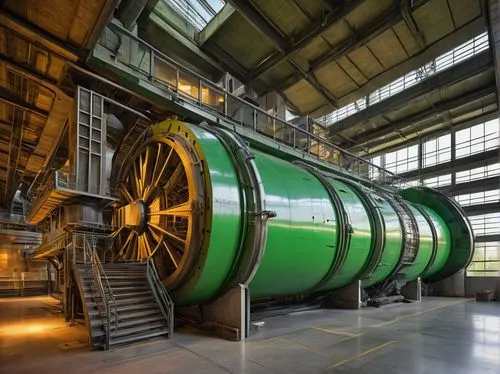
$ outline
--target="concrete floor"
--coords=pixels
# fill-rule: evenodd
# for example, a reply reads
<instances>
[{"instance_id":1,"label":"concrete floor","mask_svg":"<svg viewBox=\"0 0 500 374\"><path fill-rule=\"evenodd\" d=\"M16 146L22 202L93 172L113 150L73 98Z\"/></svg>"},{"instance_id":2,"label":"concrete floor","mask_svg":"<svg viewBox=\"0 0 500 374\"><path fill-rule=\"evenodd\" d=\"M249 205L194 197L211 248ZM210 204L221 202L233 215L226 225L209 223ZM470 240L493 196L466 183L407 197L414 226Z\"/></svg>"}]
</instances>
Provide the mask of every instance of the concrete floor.
<instances>
[{"instance_id":1,"label":"concrete floor","mask_svg":"<svg viewBox=\"0 0 500 374\"><path fill-rule=\"evenodd\" d=\"M178 331L172 340L159 339L128 347L119 348L106 352L89 350L85 347L86 333L84 326L66 326L61 318L53 314L56 304L49 298L0 299L0 373L23 373L52 374L56 372L79 373L149 373L321 373L325 372L354 373L424 373L483 374L500 372L500 303L478 303L464 299L438 298L425 298L421 304L404 304L377 309L367 308L358 311L324 310L298 313L266 320L265 326L245 342L232 342L205 336L195 331Z\"/></svg>"}]
</instances>

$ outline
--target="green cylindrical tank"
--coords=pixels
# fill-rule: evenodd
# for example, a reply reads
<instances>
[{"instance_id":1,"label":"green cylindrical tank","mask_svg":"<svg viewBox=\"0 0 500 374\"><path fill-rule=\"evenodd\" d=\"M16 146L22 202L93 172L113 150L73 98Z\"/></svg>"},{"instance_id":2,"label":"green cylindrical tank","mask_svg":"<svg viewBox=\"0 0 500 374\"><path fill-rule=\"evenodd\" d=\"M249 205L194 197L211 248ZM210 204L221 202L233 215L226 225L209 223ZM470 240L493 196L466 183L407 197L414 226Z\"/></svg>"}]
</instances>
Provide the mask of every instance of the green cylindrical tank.
<instances>
[{"instance_id":1,"label":"green cylindrical tank","mask_svg":"<svg viewBox=\"0 0 500 374\"><path fill-rule=\"evenodd\" d=\"M119 177L118 189L122 197L114 217L119 254L123 259L140 260L155 254L156 266L177 305L203 304L211 301L238 284L247 284L252 299L331 291L361 280L363 287L375 287L390 279L410 280L420 277L433 281L450 275L467 265L472 255L473 241L470 225L460 208L450 199L431 189L417 188L402 191L401 195L363 186L345 174L332 174L317 170L303 163L292 163L249 148L238 136L225 130L192 125L173 120L168 120L151 127L149 139L134 150L129 162Z\"/></svg>"}]
</instances>

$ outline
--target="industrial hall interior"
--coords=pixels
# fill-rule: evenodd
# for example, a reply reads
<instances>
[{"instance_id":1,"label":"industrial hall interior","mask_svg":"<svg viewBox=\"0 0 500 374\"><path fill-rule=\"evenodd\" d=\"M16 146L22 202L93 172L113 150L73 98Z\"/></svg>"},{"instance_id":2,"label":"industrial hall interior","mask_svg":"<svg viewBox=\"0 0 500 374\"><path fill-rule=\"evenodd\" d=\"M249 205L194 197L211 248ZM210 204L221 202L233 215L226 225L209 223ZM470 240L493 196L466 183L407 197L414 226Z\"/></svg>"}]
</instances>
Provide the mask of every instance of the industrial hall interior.
<instances>
[{"instance_id":1,"label":"industrial hall interior","mask_svg":"<svg viewBox=\"0 0 500 374\"><path fill-rule=\"evenodd\" d=\"M500 374L500 0L0 0L0 374L17 374L249 373Z\"/></svg>"}]
</instances>

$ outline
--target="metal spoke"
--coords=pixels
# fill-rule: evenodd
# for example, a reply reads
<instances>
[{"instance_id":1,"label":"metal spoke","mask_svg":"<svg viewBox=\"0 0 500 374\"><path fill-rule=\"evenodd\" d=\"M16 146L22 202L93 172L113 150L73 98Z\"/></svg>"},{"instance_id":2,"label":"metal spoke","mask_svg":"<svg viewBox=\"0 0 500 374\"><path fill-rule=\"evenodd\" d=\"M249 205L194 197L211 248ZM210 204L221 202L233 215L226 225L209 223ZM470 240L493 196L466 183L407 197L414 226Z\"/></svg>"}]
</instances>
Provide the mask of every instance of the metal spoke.
<instances>
[{"instance_id":1,"label":"metal spoke","mask_svg":"<svg viewBox=\"0 0 500 374\"><path fill-rule=\"evenodd\" d=\"M134 175L134 168L133 165L129 172L128 182L130 186L131 196L139 197L139 193L137 187L138 187Z\"/></svg>"},{"instance_id":2,"label":"metal spoke","mask_svg":"<svg viewBox=\"0 0 500 374\"><path fill-rule=\"evenodd\" d=\"M191 217L192 213L192 207L190 202L186 202L163 210L151 212L149 214L150 216L157 215L165 215L172 216L187 217L187 218Z\"/></svg>"},{"instance_id":3,"label":"metal spoke","mask_svg":"<svg viewBox=\"0 0 500 374\"><path fill-rule=\"evenodd\" d=\"M128 251L128 248L130 246L133 236L134 238L135 232L136 231L131 231L129 234L125 243L120 250L119 254L120 258L124 253L126 255ZM124 249L126 249L127 247L127 250Z\"/></svg>"},{"instance_id":4,"label":"metal spoke","mask_svg":"<svg viewBox=\"0 0 500 374\"><path fill-rule=\"evenodd\" d=\"M142 186L139 178L139 174L137 170L137 164L135 161L133 165L133 170L134 180L138 197L142 196Z\"/></svg>"},{"instance_id":5,"label":"metal spoke","mask_svg":"<svg viewBox=\"0 0 500 374\"><path fill-rule=\"evenodd\" d=\"M149 180L149 178L150 172L148 171L150 160L150 147L148 146L145 151L144 162L143 160L142 169L142 175L141 175L143 187L143 193L142 197L143 201L146 198L148 191L152 186L151 185L151 180Z\"/></svg>"},{"instance_id":6,"label":"metal spoke","mask_svg":"<svg viewBox=\"0 0 500 374\"><path fill-rule=\"evenodd\" d=\"M148 233L147 231L143 233L144 239L144 241L146 250L146 254L148 258L151 254L152 254L151 245L148 238Z\"/></svg>"},{"instance_id":7,"label":"metal spoke","mask_svg":"<svg viewBox=\"0 0 500 374\"><path fill-rule=\"evenodd\" d=\"M158 148L157 151L156 157L156 161L154 165L151 177L151 182L155 179L157 167L160 162L160 157L162 150L162 143L157 143Z\"/></svg>"},{"instance_id":8,"label":"metal spoke","mask_svg":"<svg viewBox=\"0 0 500 374\"><path fill-rule=\"evenodd\" d=\"M128 257L130 259L138 260L138 235L136 234L133 238L130 246L131 250L129 251L130 253Z\"/></svg>"},{"instance_id":9,"label":"metal spoke","mask_svg":"<svg viewBox=\"0 0 500 374\"><path fill-rule=\"evenodd\" d=\"M164 173L170 161L171 157L173 153L173 148L171 148L169 153L164 163L160 172L156 178L154 182L154 185L158 185L160 180Z\"/></svg>"},{"instance_id":10,"label":"metal spoke","mask_svg":"<svg viewBox=\"0 0 500 374\"><path fill-rule=\"evenodd\" d=\"M144 234L139 236L140 242L140 247L139 245L140 251L140 255L139 253L138 259L143 258L145 258L149 256L148 246L146 243L146 239Z\"/></svg>"},{"instance_id":11,"label":"metal spoke","mask_svg":"<svg viewBox=\"0 0 500 374\"><path fill-rule=\"evenodd\" d=\"M118 233L119 235L121 231L125 229L125 226L121 226L110 235L110 238L113 239L118 236Z\"/></svg>"},{"instance_id":12,"label":"metal spoke","mask_svg":"<svg viewBox=\"0 0 500 374\"><path fill-rule=\"evenodd\" d=\"M175 268L178 268L180 262L180 258L178 254L175 251L175 250L170 249L170 248L164 240L163 244L173 264Z\"/></svg>"},{"instance_id":13,"label":"metal spoke","mask_svg":"<svg viewBox=\"0 0 500 374\"><path fill-rule=\"evenodd\" d=\"M133 197L131 195L125 186L126 185L120 184L118 187L119 191L123 194L127 202L130 203L134 201Z\"/></svg>"},{"instance_id":14,"label":"metal spoke","mask_svg":"<svg viewBox=\"0 0 500 374\"><path fill-rule=\"evenodd\" d=\"M185 239L181 238L171 231L158 226L150 222L148 222L148 225L157 230L172 238L177 240L183 243L187 242L186 241Z\"/></svg>"},{"instance_id":15,"label":"metal spoke","mask_svg":"<svg viewBox=\"0 0 500 374\"><path fill-rule=\"evenodd\" d=\"M169 163L172 155L173 153L173 148L170 148L170 150L161 169L159 173L156 177L154 173L152 178L153 182L151 185L152 188L149 190L144 199L144 201L148 203L151 197L151 192L155 190L156 190L156 186L158 186L161 179L166 170Z\"/></svg>"},{"instance_id":16,"label":"metal spoke","mask_svg":"<svg viewBox=\"0 0 500 374\"><path fill-rule=\"evenodd\" d=\"M177 184L178 183L181 176L183 175L184 169L181 161L179 161L179 162L171 176L167 182L164 187L164 189L167 193L171 191Z\"/></svg>"},{"instance_id":17,"label":"metal spoke","mask_svg":"<svg viewBox=\"0 0 500 374\"><path fill-rule=\"evenodd\" d=\"M148 142L140 146L131 160L127 172L127 177L118 187L122 208L138 200L142 200L145 210L140 209L140 218L126 217L121 210L115 210L116 222L120 223L110 237L116 238L116 252L118 258L136 261L148 258L158 250L166 251L161 257L155 258L155 266L165 267L163 272L170 274L188 259L184 258L192 245L189 233L196 213L196 205L194 201L199 195L191 196L195 190L191 185L191 181L187 176L185 165L185 150L176 148L175 142L170 139L165 139L156 143ZM136 222L145 222L145 227Z\"/></svg>"},{"instance_id":18,"label":"metal spoke","mask_svg":"<svg viewBox=\"0 0 500 374\"><path fill-rule=\"evenodd\" d=\"M153 230L154 229L148 226L148 229L151 235L157 242L161 242L163 239L162 235L159 235Z\"/></svg>"}]
</instances>

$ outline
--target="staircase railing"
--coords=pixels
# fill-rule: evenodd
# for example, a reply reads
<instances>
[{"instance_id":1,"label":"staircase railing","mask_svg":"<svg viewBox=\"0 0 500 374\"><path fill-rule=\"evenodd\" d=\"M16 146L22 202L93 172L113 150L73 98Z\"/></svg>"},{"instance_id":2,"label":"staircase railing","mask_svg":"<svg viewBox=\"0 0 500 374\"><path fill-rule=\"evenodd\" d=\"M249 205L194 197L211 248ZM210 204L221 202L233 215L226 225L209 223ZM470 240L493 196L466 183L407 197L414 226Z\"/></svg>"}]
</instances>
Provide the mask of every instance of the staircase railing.
<instances>
[{"instance_id":1,"label":"staircase railing","mask_svg":"<svg viewBox=\"0 0 500 374\"><path fill-rule=\"evenodd\" d=\"M153 291L155 298L159 305L162 313L164 317L167 322L168 334L171 338L174 334L174 304L162 282L158 274L154 261L155 256L160 252L156 248L150 256L147 261L147 271L148 281Z\"/></svg>"},{"instance_id":2,"label":"staircase railing","mask_svg":"<svg viewBox=\"0 0 500 374\"><path fill-rule=\"evenodd\" d=\"M106 317L105 330L105 349L108 350L110 342L110 336L111 314L113 315L114 319L115 332L118 328L118 314L116 308L116 303L113 292L110 285L99 258L96 249L92 247L87 237L84 240L84 258L89 259L92 269L93 277L97 285L104 309Z\"/></svg>"}]
</instances>

